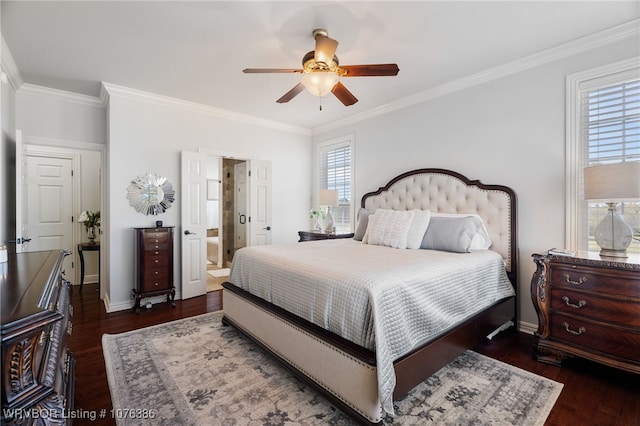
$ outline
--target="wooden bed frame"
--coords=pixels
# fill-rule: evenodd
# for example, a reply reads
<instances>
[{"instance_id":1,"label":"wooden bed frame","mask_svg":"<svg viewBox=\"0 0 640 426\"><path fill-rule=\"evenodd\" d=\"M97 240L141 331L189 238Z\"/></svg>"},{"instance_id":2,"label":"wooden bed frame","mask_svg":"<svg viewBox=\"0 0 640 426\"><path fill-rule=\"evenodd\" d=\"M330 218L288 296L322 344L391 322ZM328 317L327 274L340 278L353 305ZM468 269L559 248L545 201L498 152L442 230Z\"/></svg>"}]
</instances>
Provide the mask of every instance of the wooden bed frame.
<instances>
[{"instance_id":1,"label":"wooden bed frame","mask_svg":"<svg viewBox=\"0 0 640 426\"><path fill-rule=\"evenodd\" d=\"M379 424L384 416L378 397L375 353L346 340L251 294L228 282L223 284L224 324L232 325L270 353L303 380L310 384L334 404L356 420L365 424ZM504 257L509 278L517 292L516 195L510 188L500 185L486 185L476 180L472 181L458 173L442 169L420 169L401 174L376 191L365 194L362 198L361 207L374 212L378 207L399 210L420 209L449 213L477 213L483 218L492 241L492 248ZM517 321L516 296L502 300L453 328L446 330L425 344L394 362L396 381L394 400L400 399L421 382L509 321Z\"/></svg>"}]
</instances>

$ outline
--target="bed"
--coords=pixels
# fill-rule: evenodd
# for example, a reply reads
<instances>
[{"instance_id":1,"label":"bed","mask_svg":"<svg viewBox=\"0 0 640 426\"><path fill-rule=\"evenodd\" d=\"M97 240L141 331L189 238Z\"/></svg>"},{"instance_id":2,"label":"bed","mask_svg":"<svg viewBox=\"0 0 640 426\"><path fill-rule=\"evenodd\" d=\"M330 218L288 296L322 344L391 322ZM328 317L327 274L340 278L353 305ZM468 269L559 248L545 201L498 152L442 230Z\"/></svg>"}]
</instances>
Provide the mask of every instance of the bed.
<instances>
[{"instance_id":1,"label":"bed","mask_svg":"<svg viewBox=\"0 0 640 426\"><path fill-rule=\"evenodd\" d=\"M386 185L362 196L359 225L369 216L365 234L357 228L355 238L248 247L238 251L234 257L229 281L223 284L224 323L233 326L256 342L349 415L362 423L375 424L394 411L392 403L463 352L497 330L505 328L516 318L517 256L515 193L508 187L472 181L458 173L441 169L420 169L398 175ZM440 249L431 229L449 230L448 216L459 218L478 217L491 245L461 252ZM429 216L427 231L418 227L424 236L419 242L411 236L419 217ZM410 237L388 239L391 227ZM436 228L436 223L446 223L448 227ZM432 241L425 245L430 232Z\"/></svg>"}]
</instances>

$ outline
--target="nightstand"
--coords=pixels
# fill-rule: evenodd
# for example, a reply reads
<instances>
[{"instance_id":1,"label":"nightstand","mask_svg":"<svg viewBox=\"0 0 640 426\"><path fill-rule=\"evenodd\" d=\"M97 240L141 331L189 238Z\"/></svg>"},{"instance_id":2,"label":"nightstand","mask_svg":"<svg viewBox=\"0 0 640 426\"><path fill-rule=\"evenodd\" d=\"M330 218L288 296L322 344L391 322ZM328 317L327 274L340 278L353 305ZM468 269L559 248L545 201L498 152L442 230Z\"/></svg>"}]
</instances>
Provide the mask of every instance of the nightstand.
<instances>
[{"instance_id":1,"label":"nightstand","mask_svg":"<svg viewBox=\"0 0 640 426\"><path fill-rule=\"evenodd\" d=\"M581 252L573 256L564 256L544 254L533 254L537 268L531 281L531 297L538 316L538 329L535 334L534 352L537 360L557 365L570 356L577 356L635 373L640 373L640 255L630 253L628 259L605 258L596 253Z\"/></svg>"},{"instance_id":2,"label":"nightstand","mask_svg":"<svg viewBox=\"0 0 640 426\"><path fill-rule=\"evenodd\" d=\"M353 238L354 233L327 233L319 231L298 231L299 238L299 242L321 240L333 239L348 238Z\"/></svg>"}]
</instances>

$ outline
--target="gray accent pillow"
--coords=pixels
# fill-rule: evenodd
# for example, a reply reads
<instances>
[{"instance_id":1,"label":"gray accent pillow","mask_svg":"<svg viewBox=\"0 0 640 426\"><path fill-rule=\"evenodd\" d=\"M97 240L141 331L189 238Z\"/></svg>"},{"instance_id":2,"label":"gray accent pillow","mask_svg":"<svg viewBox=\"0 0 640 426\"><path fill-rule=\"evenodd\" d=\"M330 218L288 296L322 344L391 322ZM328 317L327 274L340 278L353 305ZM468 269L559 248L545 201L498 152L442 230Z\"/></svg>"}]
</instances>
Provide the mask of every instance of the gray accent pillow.
<instances>
[{"instance_id":1,"label":"gray accent pillow","mask_svg":"<svg viewBox=\"0 0 640 426\"><path fill-rule=\"evenodd\" d=\"M357 215L357 225L355 233L353 238L358 241L362 241L366 231L368 224L368 220L371 213L367 210L363 208L360 208Z\"/></svg>"},{"instance_id":2,"label":"gray accent pillow","mask_svg":"<svg viewBox=\"0 0 640 426\"><path fill-rule=\"evenodd\" d=\"M475 216L454 217L436 216L432 215L420 247L423 249L430 249L461 253L471 252L475 247L474 240L477 241L478 237L483 236L485 232L482 220Z\"/></svg>"}]
</instances>

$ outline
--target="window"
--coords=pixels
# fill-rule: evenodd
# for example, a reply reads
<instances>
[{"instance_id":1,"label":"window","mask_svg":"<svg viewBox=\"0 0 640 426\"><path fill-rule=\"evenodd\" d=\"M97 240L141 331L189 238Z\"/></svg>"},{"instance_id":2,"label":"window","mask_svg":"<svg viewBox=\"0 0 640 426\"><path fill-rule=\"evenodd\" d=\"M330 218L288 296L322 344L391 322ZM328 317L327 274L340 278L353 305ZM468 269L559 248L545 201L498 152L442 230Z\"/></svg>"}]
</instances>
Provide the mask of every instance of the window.
<instances>
[{"instance_id":1,"label":"window","mask_svg":"<svg viewBox=\"0 0 640 426\"><path fill-rule=\"evenodd\" d=\"M591 165L635 161L640 161L640 70L638 58L570 76L567 80L568 100L567 104L569 121L568 125L567 174L568 190L567 247L579 250L600 251L593 237L593 232L607 212L607 204L588 202L583 199L583 168ZM618 213L623 214L627 223L633 228L636 234L640 234L640 202L625 202L618 205ZM635 238L627 251L640 253L640 242Z\"/></svg>"},{"instance_id":2,"label":"window","mask_svg":"<svg viewBox=\"0 0 640 426\"><path fill-rule=\"evenodd\" d=\"M354 207L353 202L353 144L352 137L346 137L325 142L318 144L317 158L318 158L318 181L317 189L330 189L338 191L338 206L332 210L332 214L336 231L345 232L351 232L352 228Z\"/></svg>"}]
</instances>

